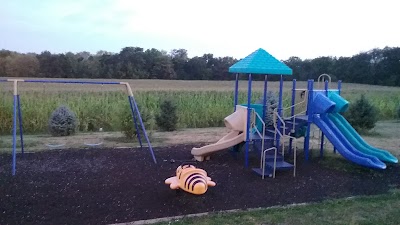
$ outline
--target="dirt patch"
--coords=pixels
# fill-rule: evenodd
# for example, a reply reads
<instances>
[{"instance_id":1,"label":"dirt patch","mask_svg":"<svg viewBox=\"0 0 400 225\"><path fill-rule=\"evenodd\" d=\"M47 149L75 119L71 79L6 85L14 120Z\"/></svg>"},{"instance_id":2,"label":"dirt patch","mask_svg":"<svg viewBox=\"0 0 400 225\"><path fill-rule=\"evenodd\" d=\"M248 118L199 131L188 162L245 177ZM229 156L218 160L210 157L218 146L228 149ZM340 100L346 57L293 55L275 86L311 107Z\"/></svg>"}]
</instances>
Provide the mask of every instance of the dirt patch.
<instances>
[{"instance_id":1,"label":"dirt patch","mask_svg":"<svg viewBox=\"0 0 400 225\"><path fill-rule=\"evenodd\" d=\"M209 189L205 195L197 196L181 191L172 190L163 182L167 178L173 176L177 166L182 162L192 158L190 151L193 145L178 145L167 147L155 147L158 164L154 164L147 149L97 149L46 151L26 155L23 159L18 155L17 176L10 177L10 155L0 155L0 191L0 224L106 224L214 211L233 209L240 209L306 202L357 195L384 193L394 187L399 187L400 181L398 177L400 166L389 166L385 171L359 170L353 173L337 170L324 166L316 158L308 163L303 163L303 157L299 156L297 175L294 179L291 171L278 172L276 179L268 178L263 180L248 168L244 168L243 154L234 155L227 150L214 154L210 161L193 164L206 170L217 185ZM252 168L258 166L258 154L250 154Z\"/></svg>"}]
</instances>

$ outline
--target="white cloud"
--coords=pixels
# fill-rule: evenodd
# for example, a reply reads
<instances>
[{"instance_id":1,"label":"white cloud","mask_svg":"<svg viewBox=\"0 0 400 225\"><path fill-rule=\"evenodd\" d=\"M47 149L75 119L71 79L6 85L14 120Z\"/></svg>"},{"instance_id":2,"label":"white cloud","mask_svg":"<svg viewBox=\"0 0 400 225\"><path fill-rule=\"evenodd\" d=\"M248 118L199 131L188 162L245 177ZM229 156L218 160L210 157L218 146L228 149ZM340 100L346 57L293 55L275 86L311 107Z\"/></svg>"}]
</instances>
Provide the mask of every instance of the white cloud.
<instances>
[{"instance_id":1,"label":"white cloud","mask_svg":"<svg viewBox=\"0 0 400 225\"><path fill-rule=\"evenodd\" d=\"M105 39L96 43L105 45L92 47L107 50L107 46L114 48L121 48L127 45L140 46L147 48L153 47L166 50L170 50L174 48L186 48L191 55L199 55L205 53L213 53L218 56L233 56L238 58L243 57L260 47L264 48L279 59L286 59L291 56L299 56L303 58L311 58L328 55L337 56L349 56L375 47L398 46L400 38L400 30L396 28L400 16L397 12L396 1L387 0L375 1L350 1L346 0L328 1L305 0L301 1L293 0L269 1L265 0L225 1L206 0L200 1L166 0L108 0L104 1L88 0L76 0L72 1L43 1L36 9L24 10L27 16L22 16L16 11L14 16L19 16L19 21L26 22L25 26L34 27L42 31L57 33L67 32L80 34L92 38ZM88 37L87 46L93 45ZM74 41L85 41L78 38ZM18 3L14 3L17 9Z\"/></svg>"}]
</instances>

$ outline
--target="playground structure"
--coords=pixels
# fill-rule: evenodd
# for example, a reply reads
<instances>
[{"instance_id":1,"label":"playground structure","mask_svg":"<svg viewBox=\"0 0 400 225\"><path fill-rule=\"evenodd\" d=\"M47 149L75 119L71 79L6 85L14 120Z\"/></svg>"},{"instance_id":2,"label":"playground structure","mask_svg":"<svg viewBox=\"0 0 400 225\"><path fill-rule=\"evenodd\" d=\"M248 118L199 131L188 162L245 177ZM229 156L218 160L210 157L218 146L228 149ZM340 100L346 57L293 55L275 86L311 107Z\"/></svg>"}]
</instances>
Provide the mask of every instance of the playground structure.
<instances>
[{"instance_id":1,"label":"playground structure","mask_svg":"<svg viewBox=\"0 0 400 225\"><path fill-rule=\"evenodd\" d=\"M20 141L21 149L21 156L24 156L23 124L20 97L18 90L19 88L18 84L23 82L28 83L45 83L72 84L102 85L120 85L124 86L127 94L130 108L135 128L139 131L139 129L139 127L142 131L149 150L153 159L154 163L157 163L152 147L143 122L138 106L136 102L131 88L128 82L110 82L88 81L62 80L36 80L26 79L28 80L20 79L0 79L0 82L9 82L13 83L13 114L12 119L13 123L12 134L12 175L14 176L16 173L16 164L17 156L16 158L17 138L17 130L19 128ZM137 136L141 148L144 147L142 139L140 132L138 132ZM84 143L85 145L90 146L96 146L102 143ZM47 144L47 146L52 147L60 147L64 144L51 145L53 144ZM17 128L17 119L19 127Z\"/></svg>"},{"instance_id":2,"label":"playground structure","mask_svg":"<svg viewBox=\"0 0 400 225\"><path fill-rule=\"evenodd\" d=\"M323 157L325 136L333 146L335 153L339 152L344 158L358 165L378 169L386 169L386 163L397 163L398 159L387 151L370 146L356 131L341 114L347 110L349 102L340 96L341 90L341 81L339 80L337 89L328 89L332 78L327 74L323 74L318 77L317 89L314 89L314 80L308 80L307 89L296 89L296 79L293 80L291 106L283 108L283 76L293 74L291 69L264 50L260 48L230 67L229 72L236 74L234 97L234 112L223 120L226 126L231 131L216 143L198 148L192 148L192 154L196 160L201 161L209 158L212 153L232 147L237 150L239 144L244 142L244 151L245 167L249 167L249 151L251 146L260 156L260 166L252 170L263 177L267 176L275 178L276 171L293 169L293 177L296 173L297 138L304 137L304 160L309 161L311 128L312 124L316 125L320 131L320 156ZM280 75L279 92L278 104L270 106L266 105L268 84L268 75ZM262 104L252 104L252 75L264 75L264 86ZM247 104L238 105L238 90L239 74L247 74L248 82ZM265 122L267 113L272 113L273 119L273 126L266 126ZM293 156L293 163L285 162L285 147L288 143L287 156ZM303 100L296 102L296 97L299 93ZM290 111L290 116L284 116L286 111ZM299 110L300 106L304 108ZM273 110L266 107L274 108Z\"/></svg>"}]
</instances>

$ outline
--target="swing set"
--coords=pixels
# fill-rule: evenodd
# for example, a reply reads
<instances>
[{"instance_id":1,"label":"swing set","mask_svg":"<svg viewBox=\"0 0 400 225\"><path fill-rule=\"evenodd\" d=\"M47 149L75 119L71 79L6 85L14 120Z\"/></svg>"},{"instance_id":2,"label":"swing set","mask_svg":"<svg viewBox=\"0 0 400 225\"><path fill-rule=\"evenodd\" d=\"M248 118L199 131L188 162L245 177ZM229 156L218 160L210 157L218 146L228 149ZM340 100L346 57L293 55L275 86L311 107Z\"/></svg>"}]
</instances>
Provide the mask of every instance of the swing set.
<instances>
[{"instance_id":1,"label":"swing set","mask_svg":"<svg viewBox=\"0 0 400 225\"><path fill-rule=\"evenodd\" d=\"M19 131L21 148L21 152L22 158L24 155L23 124L22 119L21 105L19 92L19 83L40 83L47 84L45 83L62 84L70 84L105 85L119 85L124 86L127 94L134 125L137 131L141 129L154 163L157 163L150 141L148 136L140 113L131 88L128 82L111 82L95 81L61 80L48 80L16 79L0 79L0 82L6 82L13 83L13 106L12 123L13 121L12 130L12 175L14 176L16 173L16 159L17 137L17 121L18 119ZM64 143L60 143L54 144L47 143L45 145L51 148L56 148L61 147L65 145ZM103 141L95 143L91 143L85 142L84 145L91 147L98 146L103 144ZM139 131L137 133L137 137L141 148L143 148L143 143L142 138Z\"/></svg>"}]
</instances>

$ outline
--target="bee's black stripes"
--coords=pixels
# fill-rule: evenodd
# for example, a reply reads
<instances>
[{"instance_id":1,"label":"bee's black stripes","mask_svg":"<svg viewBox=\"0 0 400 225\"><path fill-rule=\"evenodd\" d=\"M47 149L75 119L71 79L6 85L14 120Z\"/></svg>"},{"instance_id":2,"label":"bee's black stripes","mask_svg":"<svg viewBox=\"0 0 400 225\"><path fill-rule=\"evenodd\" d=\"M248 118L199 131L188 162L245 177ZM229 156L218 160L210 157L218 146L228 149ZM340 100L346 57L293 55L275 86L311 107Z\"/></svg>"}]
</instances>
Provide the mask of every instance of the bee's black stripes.
<instances>
[{"instance_id":1,"label":"bee's black stripes","mask_svg":"<svg viewBox=\"0 0 400 225\"><path fill-rule=\"evenodd\" d=\"M192 190L193 191L196 184L199 183L203 183L207 189L207 186L204 180L204 178L200 179L199 179L194 182L193 181Z\"/></svg>"},{"instance_id":2,"label":"bee's black stripes","mask_svg":"<svg viewBox=\"0 0 400 225\"><path fill-rule=\"evenodd\" d=\"M188 190L189 188L189 187L192 181L196 179L197 178L201 178L203 177L202 174L198 173L194 173L190 175L186 178L185 182L185 186Z\"/></svg>"}]
</instances>

